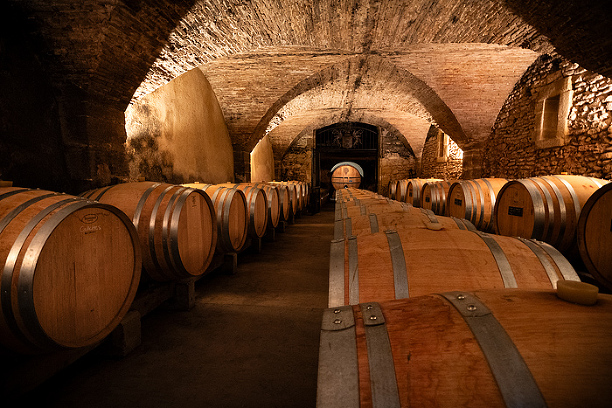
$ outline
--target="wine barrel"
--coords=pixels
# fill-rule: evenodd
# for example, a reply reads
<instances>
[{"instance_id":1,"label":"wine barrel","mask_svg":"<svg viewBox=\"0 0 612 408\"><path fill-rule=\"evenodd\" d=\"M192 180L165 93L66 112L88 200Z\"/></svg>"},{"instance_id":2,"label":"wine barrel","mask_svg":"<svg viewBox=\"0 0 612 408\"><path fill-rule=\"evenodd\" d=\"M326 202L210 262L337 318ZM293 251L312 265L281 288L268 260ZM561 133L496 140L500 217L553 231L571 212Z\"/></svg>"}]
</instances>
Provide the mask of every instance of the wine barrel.
<instances>
[{"instance_id":1,"label":"wine barrel","mask_svg":"<svg viewBox=\"0 0 612 408\"><path fill-rule=\"evenodd\" d=\"M339 220L335 222L334 239L345 239L350 237L390 230L395 230L403 228L427 228L436 230L443 229L453 229L476 230L474 226L468 221L455 218L440 216L435 215L431 210L409 206L405 206L401 211L387 207L385 212L384 208L377 212L368 212L362 207L360 212L352 211L347 211L347 217Z\"/></svg>"},{"instance_id":2,"label":"wine barrel","mask_svg":"<svg viewBox=\"0 0 612 408\"><path fill-rule=\"evenodd\" d=\"M398 180L397 183L395 195L393 198L397 201L404 202L406 202L407 193L407 189L409 181L408 179L401 179L403 180Z\"/></svg>"},{"instance_id":3,"label":"wine barrel","mask_svg":"<svg viewBox=\"0 0 612 408\"><path fill-rule=\"evenodd\" d=\"M317 408L356 407L541 407L557 408L574 407L608 407L612 398L612 352L609 346L612 329L612 296L599 294L595 305L587 307L562 300L551 290L530 291L503 289L471 292L447 292L394 301L361 304L324 310L320 335L317 395Z\"/></svg>"},{"instance_id":4,"label":"wine barrel","mask_svg":"<svg viewBox=\"0 0 612 408\"><path fill-rule=\"evenodd\" d=\"M601 179L571 175L555 175L510 181L500 190L495 207L494 216L495 231L499 234L504 235L538 239L549 243L562 252L570 254L576 246L576 229L582 208L592 194L609 181Z\"/></svg>"},{"instance_id":5,"label":"wine barrel","mask_svg":"<svg viewBox=\"0 0 612 408\"><path fill-rule=\"evenodd\" d=\"M265 193L262 189L250 184L242 183L234 184L229 183L220 185L232 188L237 188L243 192L247 201L249 217L248 226L248 235L252 238L260 238L264 236L267 230L269 214L267 206L268 201Z\"/></svg>"},{"instance_id":6,"label":"wine barrel","mask_svg":"<svg viewBox=\"0 0 612 408\"><path fill-rule=\"evenodd\" d=\"M217 228L213 205L208 196L199 190L171 184L145 181L119 184L86 192L81 195L90 199L115 206L124 212L132 221L137 230L143 254L143 266L148 276L157 281L167 281L200 276L205 273L212 260L217 242Z\"/></svg>"},{"instance_id":7,"label":"wine barrel","mask_svg":"<svg viewBox=\"0 0 612 408\"><path fill-rule=\"evenodd\" d=\"M460 180L453 183L449 188L447 208L447 214L452 216L469 219L479 230L487 232L493 232L494 228L493 222L496 199L499 192L508 180L501 178L481 178L483 179L465 180Z\"/></svg>"},{"instance_id":8,"label":"wine barrel","mask_svg":"<svg viewBox=\"0 0 612 408\"><path fill-rule=\"evenodd\" d=\"M363 215L371 213L387 212L392 211L405 211L406 208L413 208L409 204L389 199L388 200L372 199L367 199L363 200L349 202L336 201L336 220L343 219L353 215Z\"/></svg>"},{"instance_id":9,"label":"wine barrel","mask_svg":"<svg viewBox=\"0 0 612 408\"><path fill-rule=\"evenodd\" d=\"M331 241L330 262L329 306L335 306L416 296L450 290L470 290L504 288L538 289L555 287L559 279L580 281L572 266L561 254L548 244L528 240L457 229L398 228L396 232L392 230Z\"/></svg>"},{"instance_id":10,"label":"wine barrel","mask_svg":"<svg viewBox=\"0 0 612 408\"><path fill-rule=\"evenodd\" d=\"M587 201L582 209L578 223L577 232L577 241L581 258L588 271L598 283L612 291L612 183L609 183L597 190Z\"/></svg>"},{"instance_id":11,"label":"wine barrel","mask_svg":"<svg viewBox=\"0 0 612 408\"><path fill-rule=\"evenodd\" d=\"M286 221L290 221L294 215L298 215L299 209L299 205L297 193L295 186L288 184L284 182L276 182L274 181L269 183L278 186L287 192L281 194L286 194L287 198L286 202L282 203L288 205L287 216Z\"/></svg>"},{"instance_id":12,"label":"wine barrel","mask_svg":"<svg viewBox=\"0 0 612 408\"><path fill-rule=\"evenodd\" d=\"M140 280L142 261L140 246L134 226L124 213L112 206L69 195L48 191L9 187L0 189L0 262L3 266L0 295L0 344L19 353L34 353L94 345L104 339L120 322L131 306Z\"/></svg>"},{"instance_id":13,"label":"wine barrel","mask_svg":"<svg viewBox=\"0 0 612 408\"><path fill-rule=\"evenodd\" d=\"M421 200L422 202L421 194L423 186L426 183L434 182L443 180L433 178L427 179L417 179L409 179L406 188L406 195L404 201L416 207L421 207L422 205Z\"/></svg>"},{"instance_id":14,"label":"wine barrel","mask_svg":"<svg viewBox=\"0 0 612 408\"><path fill-rule=\"evenodd\" d=\"M307 205L306 188L306 184L302 182L296 181L288 181L287 184L292 185L295 187L297 196L298 198L298 207L299 211L303 211L306 207Z\"/></svg>"},{"instance_id":15,"label":"wine barrel","mask_svg":"<svg viewBox=\"0 0 612 408\"><path fill-rule=\"evenodd\" d=\"M426 209L432 210L436 215L446 215L446 205L448 193L453 181L444 181L427 182L423 184L421 195L421 206Z\"/></svg>"},{"instance_id":16,"label":"wine barrel","mask_svg":"<svg viewBox=\"0 0 612 408\"><path fill-rule=\"evenodd\" d=\"M269 184L278 188L281 213L280 215L281 221L290 221L292 218L294 213L293 210L293 206L289 189L287 186L279 183L270 182Z\"/></svg>"},{"instance_id":17,"label":"wine barrel","mask_svg":"<svg viewBox=\"0 0 612 408\"><path fill-rule=\"evenodd\" d=\"M338 167L332 172L331 179L332 186L337 190L340 190L347 187L352 187L359 188L361 181L361 175L357 168L349 164L345 164Z\"/></svg>"},{"instance_id":18,"label":"wine barrel","mask_svg":"<svg viewBox=\"0 0 612 408\"><path fill-rule=\"evenodd\" d=\"M398 182L397 180L392 180L389 182L388 189L388 197L394 199L395 199L396 195L397 188Z\"/></svg>"},{"instance_id":19,"label":"wine barrel","mask_svg":"<svg viewBox=\"0 0 612 408\"><path fill-rule=\"evenodd\" d=\"M245 194L240 190L220 185L192 183L183 185L193 188L203 190L210 198L214 206L216 212L217 232L218 236L217 245L217 252L222 253L228 253L239 252L245 245L248 232L248 223L249 217L247 200Z\"/></svg>"},{"instance_id":20,"label":"wine barrel","mask_svg":"<svg viewBox=\"0 0 612 408\"><path fill-rule=\"evenodd\" d=\"M280 220L281 216L280 191L278 187L265 183L252 183L252 185L263 190L266 195L267 201L268 215L268 219L269 223L272 228L276 228Z\"/></svg>"}]
</instances>

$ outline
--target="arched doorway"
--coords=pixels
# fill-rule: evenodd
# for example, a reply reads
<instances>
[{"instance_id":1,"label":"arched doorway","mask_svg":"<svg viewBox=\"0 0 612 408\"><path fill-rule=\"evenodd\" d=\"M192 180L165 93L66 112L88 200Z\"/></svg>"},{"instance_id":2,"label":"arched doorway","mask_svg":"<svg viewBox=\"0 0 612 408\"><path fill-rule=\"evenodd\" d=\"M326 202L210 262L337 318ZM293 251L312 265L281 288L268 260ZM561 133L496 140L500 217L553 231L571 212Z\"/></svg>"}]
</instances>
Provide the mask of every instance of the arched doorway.
<instances>
[{"instance_id":1,"label":"arched doorway","mask_svg":"<svg viewBox=\"0 0 612 408\"><path fill-rule=\"evenodd\" d=\"M333 192L333 188L331 184L331 170L337 163L346 161L355 162L364 170L360 188L377 192L378 181L379 135L378 127L369 124L358 122L341 122L315 130L315 145L313 151L313 171L312 176L313 186Z\"/></svg>"}]
</instances>

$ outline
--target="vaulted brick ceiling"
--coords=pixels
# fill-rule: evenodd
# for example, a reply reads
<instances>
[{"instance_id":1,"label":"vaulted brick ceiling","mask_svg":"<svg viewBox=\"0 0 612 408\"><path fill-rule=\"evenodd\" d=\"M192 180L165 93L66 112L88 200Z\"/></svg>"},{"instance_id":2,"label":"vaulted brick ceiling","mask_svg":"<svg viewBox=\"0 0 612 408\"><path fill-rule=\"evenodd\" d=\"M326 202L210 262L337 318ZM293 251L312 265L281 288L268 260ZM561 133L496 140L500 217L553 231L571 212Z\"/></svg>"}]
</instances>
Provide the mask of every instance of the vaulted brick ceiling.
<instances>
[{"instance_id":1,"label":"vaulted brick ceiling","mask_svg":"<svg viewBox=\"0 0 612 408\"><path fill-rule=\"evenodd\" d=\"M41 49L55 81L72 83L93 98L123 110L128 104L192 68L202 69L218 95L236 149L249 151L262 136L269 133L278 158L303 131L338 120L364 120L403 134L418 155L429 123L435 123L466 149L485 139L499 109L517 79L540 53L555 51L590 69L608 76L612 71L611 40L606 1L582 2L563 0L338 0L129 0L75 2L70 0L8 0L23 10L35 35L40 38Z\"/></svg>"},{"instance_id":2,"label":"vaulted brick ceiling","mask_svg":"<svg viewBox=\"0 0 612 408\"><path fill-rule=\"evenodd\" d=\"M313 123L369 118L390 125L404 136L416 155L420 156L429 125L435 123L463 147L469 147L487 137L499 110L515 83L540 52L550 50L552 46L531 27L493 1L308 1L281 0L241 2L224 6L207 2L197 2L170 37L170 41L135 94L137 98L185 71L199 66L209 79L219 98L236 149L250 151L261 137L270 132L275 154L280 158L303 129L313 127Z\"/></svg>"}]
</instances>

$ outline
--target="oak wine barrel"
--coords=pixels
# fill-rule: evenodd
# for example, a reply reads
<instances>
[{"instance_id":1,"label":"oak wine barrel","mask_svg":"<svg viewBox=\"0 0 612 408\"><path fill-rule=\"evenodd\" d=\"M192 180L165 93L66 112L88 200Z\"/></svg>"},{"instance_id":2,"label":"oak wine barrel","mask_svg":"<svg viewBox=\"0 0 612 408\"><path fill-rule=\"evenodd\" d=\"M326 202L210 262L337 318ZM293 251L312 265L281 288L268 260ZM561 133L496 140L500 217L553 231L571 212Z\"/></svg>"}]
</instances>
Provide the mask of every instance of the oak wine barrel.
<instances>
[{"instance_id":1,"label":"oak wine barrel","mask_svg":"<svg viewBox=\"0 0 612 408\"><path fill-rule=\"evenodd\" d=\"M392 180L389 182L388 189L388 197L391 198L395 199L396 195L397 188L398 182L397 180Z\"/></svg>"},{"instance_id":2,"label":"oak wine barrel","mask_svg":"<svg viewBox=\"0 0 612 408\"><path fill-rule=\"evenodd\" d=\"M202 189L210 198L216 212L217 238L217 252L224 253L239 252L245 245L248 233L248 225L249 219L247 198L244 193L240 190L221 185L193 183L183 185L196 189Z\"/></svg>"},{"instance_id":3,"label":"oak wine barrel","mask_svg":"<svg viewBox=\"0 0 612 408\"><path fill-rule=\"evenodd\" d=\"M347 187L351 187L358 188L361 182L361 175L356 167L352 166L349 164L344 164L335 169L332 173L331 177L331 181L332 185L336 190L340 190Z\"/></svg>"},{"instance_id":4,"label":"oak wine barrel","mask_svg":"<svg viewBox=\"0 0 612 408\"><path fill-rule=\"evenodd\" d=\"M555 175L509 181L499 192L494 212L494 219L495 231L499 234L504 235L538 239L547 242L556 247L559 251L569 254L576 248L576 229L582 208L590 196L610 181L588 177L571 175Z\"/></svg>"},{"instance_id":5,"label":"oak wine barrel","mask_svg":"<svg viewBox=\"0 0 612 408\"><path fill-rule=\"evenodd\" d=\"M279 188L275 186L265 183L252 183L252 185L259 188L263 190L266 195L268 212L268 219L269 223L272 228L276 228L281 218L281 209Z\"/></svg>"},{"instance_id":6,"label":"oak wine barrel","mask_svg":"<svg viewBox=\"0 0 612 408\"><path fill-rule=\"evenodd\" d=\"M171 184L145 181L143 182L124 183L89 191L81 194L87 198L115 206L124 212L132 221L138 233L143 255L143 266L148 276L157 281L167 281L200 276L205 273L212 260L217 242L217 227L213 206L209 197L199 190Z\"/></svg>"},{"instance_id":7,"label":"oak wine barrel","mask_svg":"<svg viewBox=\"0 0 612 408\"><path fill-rule=\"evenodd\" d=\"M426 209L432 210L436 215L446 215L446 210L448 193L453 181L447 181L443 180L441 181L427 182L423 184L421 195L421 206Z\"/></svg>"},{"instance_id":8,"label":"oak wine barrel","mask_svg":"<svg viewBox=\"0 0 612 408\"><path fill-rule=\"evenodd\" d=\"M279 192L279 197L281 212L281 221L288 221L292 218L294 213L292 201L289 188L285 185L278 183L271 182L267 183L277 188Z\"/></svg>"},{"instance_id":9,"label":"oak wine barrel","mask_svg":"<svg viewBox=\"0 0 612 408\"><path fill-rule=\"evenodd\" d=\"M321 325L317 387L317 408L358 407L545 407L554 408L577 407L608 407L612 398L612 349L609 342L612 329L612 295L599 294L593 307L562 301L552 289L531 291L502 289L494 290L444 292L394 301L362 303L358 305L331 308L324 311Z\"/></svg>"},{"instance_id":10,"label":"oak wine barrel","mask_svg":"<svg viewBox=\"0 0 612 408\"><path fill-rule=\"evenodd\" d=\"M284 190L287 197L287 200L283 204L288 205L287 216L286 221L289 221L294 215L298 215L299 209L299 204L297 192L296 187L285 182L278 182L274 181L269 184L280 186L278 187Z\"/></svg>"},{"instance_id":11,"label":"oak wine barrel","mask_svg":"<svg viewBox=\"0 0 612 408\"><path fill-rule=\"evenodd\" d=\"M398 180L397 183L394 197L392 197L394 200L402 202L406 202L407 193L407 189L409 181L408 179L401 179L403 180Z\"/></svg>"},{"instance_id":12,"label":"oak wine barrel","mask_svg":"<svg viewBox=\"0 0 612 408\"><path fill-rule=\"evenodd\" d=\"M13 351L29 354L69 348L78 348L93 345L103 340L120 322L131 306L139 283L142 265L141 251L135 228L125 214L115 207L73 196L42 190L9 187L0 189L0 262L2 269L0 296L0 344Z\"/></svg>"},{"instance_id":13,"label":"oak wine barrel","mask_svg":"<svg viewBox=\"0 0 612 408\"><path fill-rule=\"evenodd\" d=\"M403 228L425 228L437 230L442 229L450 229L477 230L469 221L460 219L435 215L431 210L406 205L401 210L390 207L382 207L376 211L368 212L366 207L354 207L346 211L346 217L336 221L335 220L334 239L346 239L352 236L356 236L390 230L395 230Z\"/></svg>"},{"instance_id":14,"label":"oak wine barrel","mask_svg":"<svg viewBox=\"0 0 612 408\"><path fill-rule=\"evenodd\" d=\"M404 201L416 207L422 207L422 198L421 194L423 186L426 183L434 182L443 180L433 178L427 179L421 179L418 178L414 179L409 179L406 188L406 195Z\"/></svg>"},{"instance_id":15,"label":"oak wine barrel","mask_svg":"<svg viewBox=\"0 0 612 408\"><path fill-rule=\"evenodd\" d=\"M581 258L587 270L597 282L605 287L609 290L612 290L612 183L609 183L597 190L587 201L582 209L578 223L577 232L577 241Z\"/></svg>"},{"instance_id":16,"label":"oak wine barrel","mask_svg":"<svg viewBox=\"0 0 612 408\"><path fill-rule=\"evenodd\" d=\"M235 184L227 183L221 185L231 188L237 188L243 192L247 201L249 217L248 231L248 235L253 238L260 238L264 236L267 230L269 214L268 209L268 202L266 194L262 189L253 185L245 183L241 184L242 183Z\"/></svg>"},{"instance_id":17,"label":"oak wine barrel","mask_svg":"<svg viewBox=\"0 0 612 408\"><path fill-rule=\"evenodd\" d=\"M479 230L487 232L493 232L494 228L493 222L496 199L499 192L508 181L502 178L483 178L471 180L458 180L451 185L448 192L447 215L469 219Z\"/></svg>"},{"instance_id":18,"label":"oak wine barrel","mask_svg":"<svg viewBox=\"0 0 612 408\"><path fill-rule=\"evenodd\" d=\"M471 290L509 288L536 289L555 288L558 280L580 280L569 262L556 250L546 243L459 229L405 228L332 240L330 254L329 307L416 296L450 290Z\"/></svg>"}]
</instances>

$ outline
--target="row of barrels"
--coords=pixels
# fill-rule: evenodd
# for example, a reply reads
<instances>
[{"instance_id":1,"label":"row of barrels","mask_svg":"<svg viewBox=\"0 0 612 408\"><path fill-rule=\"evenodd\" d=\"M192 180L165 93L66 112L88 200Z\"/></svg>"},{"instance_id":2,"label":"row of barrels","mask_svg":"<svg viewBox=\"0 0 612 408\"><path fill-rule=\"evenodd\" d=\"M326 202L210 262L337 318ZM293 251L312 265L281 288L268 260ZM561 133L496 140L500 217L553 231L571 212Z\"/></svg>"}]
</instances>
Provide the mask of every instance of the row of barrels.
<instances>
[{"instance_id":1,"label":"row of barrels","mask_svg":"<svg viewBox=\"0 0 612 408\"><path fill-rule=\"evenodd\" d=\"M447 181L431 179L402 180L396 184L394 200L408 201L415 206L431 209L436 214L467 218L480 230L506 236L515 236L543 241L552 245L574 262L582 261L589 272L600 285L612 290L612 258L607 249L612 242L609 214L611 206L608 197L612 188L608 180L572 175L554 175L514 180L491 178L468 180Z\"/></svg>"},{"instance_id":2,"label":"row of barrels","mask_svg":"<svg viewBox=\"0 0 612 408\"><path fill-rule=\"evenodd\" d=\"M330 302L322 320L318 371L317 404L319 408L335 407L472 406L476 407L607 406L612 395L609 385L612 378L612 352L607 344L612 330L612 296L597 293L597 287L580 282L570 263L552 246L539 241L501 236L478 231L469 220L437 215L431 211L360 190L345 189L337 195L335 229L330 251Z\"/></svg>"},{"instance_id":3,"label":"row of barrels","mask_svg":"<svg viewBox=\"0 0 612 408\"><path fill-rule=\"evenodd\" d=\"M152 280L163 282L201 276L210 269L214 255L242 250L248 237L261 238L268 230L298 214L307 202L307 190L303 182L206 185L177 185L147 181L121 184L84 192L80 197L42 190L13 187L0 187L0 262L3 266L0 284L0 345L22 354L93 345L105 338L119 323L132 304L143 272Z\"/></svg>"}]
</instances>

